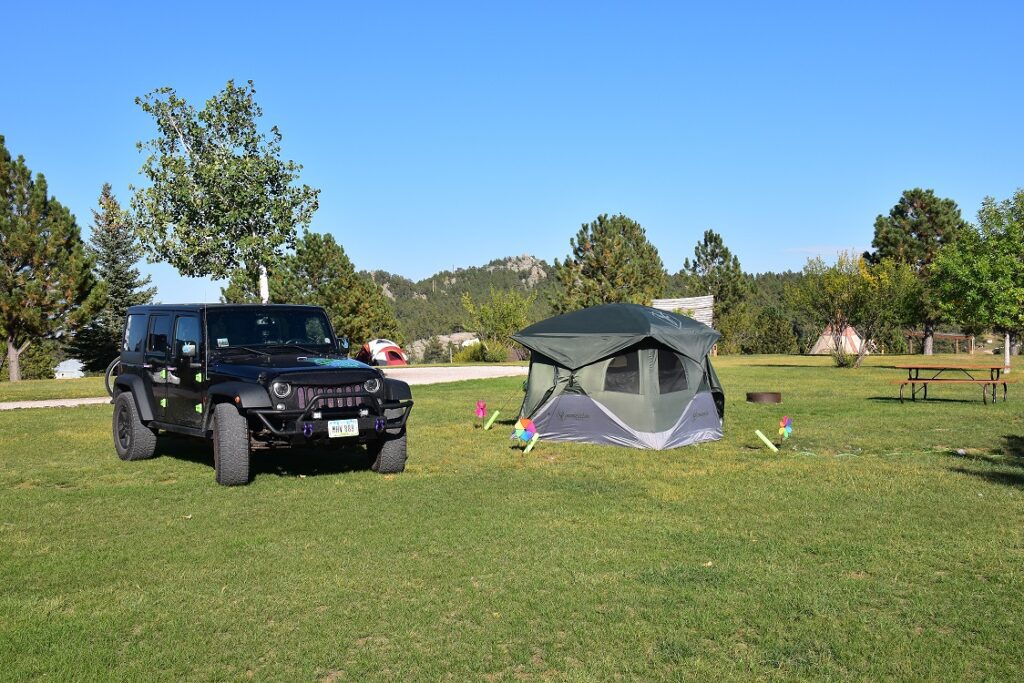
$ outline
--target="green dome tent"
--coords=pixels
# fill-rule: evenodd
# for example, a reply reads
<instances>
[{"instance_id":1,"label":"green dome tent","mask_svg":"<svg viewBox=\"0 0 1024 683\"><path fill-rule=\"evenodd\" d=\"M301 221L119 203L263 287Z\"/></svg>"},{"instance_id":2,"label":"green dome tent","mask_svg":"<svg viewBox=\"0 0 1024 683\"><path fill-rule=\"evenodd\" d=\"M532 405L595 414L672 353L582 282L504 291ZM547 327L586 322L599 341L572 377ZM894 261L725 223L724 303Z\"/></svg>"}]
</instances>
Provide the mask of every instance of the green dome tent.
<instances>
[{"instance_id":1,"label":"green dome tent","mask_svg":"<svg viewBox=\"0 0 1024 683\"><path fill-rule=\"evenodd\" d=\"M619 445L660 450L721 438L724 413L724 393L708 356L720 334L708 326L681 315L634 304L607 304L556 316L537 323L513 335L513 339L532 351L527 388L520 415L533 419L543 439Z\"/></svg>"}]
</instances>

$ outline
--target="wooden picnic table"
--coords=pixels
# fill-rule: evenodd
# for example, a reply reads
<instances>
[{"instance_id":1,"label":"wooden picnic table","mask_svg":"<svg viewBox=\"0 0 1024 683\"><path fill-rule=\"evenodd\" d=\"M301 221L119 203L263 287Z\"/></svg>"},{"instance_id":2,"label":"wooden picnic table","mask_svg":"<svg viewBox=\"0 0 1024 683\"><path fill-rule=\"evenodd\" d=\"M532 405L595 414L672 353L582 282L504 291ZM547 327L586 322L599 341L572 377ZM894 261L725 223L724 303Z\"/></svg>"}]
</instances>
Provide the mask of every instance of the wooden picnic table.
<instances>
[{"instance_id":1,"label":"wooden picnic table","mask_svg":"<svg viewBox=\"0 0 1024 683\"><path fill-rule=\"evenodd\" d=\"M1007 384L1011 382L1002 375L1006 368L1003 364L980 365L940 364L918 363L893 366L897 369L907 370L907 379L894 381L900 388L900 399L903 403L904 387L909 384L911 388L911 397L914 401L918 392L923 393L923 398L927 399L929 384L972 384L981 386L983 401L987 403L987 393L990 386L992 402L996 403L996 386L1002 384L1004 402L1007 396ZM984 372L988 372L988 378L974 376ZM920 376L923 370L926 377ZM958 375L953 377L947 375Z\"/></svg>"}]
</instances>

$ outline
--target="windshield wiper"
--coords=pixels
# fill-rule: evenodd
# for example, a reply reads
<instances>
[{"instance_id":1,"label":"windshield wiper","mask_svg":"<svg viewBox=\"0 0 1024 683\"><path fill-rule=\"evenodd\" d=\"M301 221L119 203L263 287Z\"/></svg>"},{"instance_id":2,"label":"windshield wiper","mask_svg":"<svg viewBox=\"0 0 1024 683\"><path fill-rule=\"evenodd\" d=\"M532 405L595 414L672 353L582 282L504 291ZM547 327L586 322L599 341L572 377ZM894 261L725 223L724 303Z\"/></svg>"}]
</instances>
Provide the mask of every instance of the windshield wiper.
<instances>
[{"instance_id":1,"label":"windshield wiper","mask_svg":"<svg viewBox=\"0 0 1024 683\"><path fill-rule=\"evenodd\" d=\"M262 355L269 358L270 354L265 351L258 350L247 346L237 345L233 345L233 346L217 349L218 351L227 352L240 350L255 355Z\"/></svg>"}]
</instances>

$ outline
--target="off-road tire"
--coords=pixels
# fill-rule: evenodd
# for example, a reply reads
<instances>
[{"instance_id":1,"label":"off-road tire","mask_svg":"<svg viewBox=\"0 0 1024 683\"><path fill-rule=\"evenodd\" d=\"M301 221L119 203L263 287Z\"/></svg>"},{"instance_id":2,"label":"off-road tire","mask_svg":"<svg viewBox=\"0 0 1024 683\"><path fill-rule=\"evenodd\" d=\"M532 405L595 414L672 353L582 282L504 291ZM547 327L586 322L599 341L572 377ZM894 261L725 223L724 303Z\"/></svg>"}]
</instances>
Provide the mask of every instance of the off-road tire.
<instances>
[{"instance_id":1,"label":"off-road tire","mask_svg":"<svg viewBox=\"0 0 1024 683\"><path fill-rule=\"evenodd\" d=\"M219 403L214 409L212 426L215 475L218 484L229 486L245 485L249 483L250 463L250 437L248 423L245 417L241 415L235 406L229 403Z\"/></svg>"},{"instance_id":2,"label":"off-road tire","mask_svg":"<svg viewBox=\"0 0 1024 683\"><path fill-rule=\"evenodd\" d=\"M374 472L382 474L399 473L404 471L407 458L407 433L404 428L398 436L389 435L375 443L371 443L368 447L370 454L374 459L371 468Z\"/></svg>"},{"instance_id":3,"label":"off-road tire","mask_svg":"<svg viewBox=\"0 0 1024 683\"><path fill-rule=\"evenodd\" d=\"M115 399L112 423L112 432L115 449L120 459L126 461L139 460L154 457L157 440L157 435L140 420L134 398L131 392L126 391L118 394Z\"/></svg>"}]
</instances>

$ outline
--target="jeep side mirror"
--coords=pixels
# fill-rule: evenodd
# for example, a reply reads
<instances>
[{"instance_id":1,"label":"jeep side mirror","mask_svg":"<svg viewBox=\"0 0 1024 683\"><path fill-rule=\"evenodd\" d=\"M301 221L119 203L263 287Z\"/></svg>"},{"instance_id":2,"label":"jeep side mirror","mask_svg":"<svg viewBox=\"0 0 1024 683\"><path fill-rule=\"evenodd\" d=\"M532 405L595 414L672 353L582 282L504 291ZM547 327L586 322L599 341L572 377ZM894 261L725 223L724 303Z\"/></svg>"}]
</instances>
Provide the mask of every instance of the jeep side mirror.
<instances>
[{"instance_id":1,"label":"jeep side mirror","mask_svg":"<svg viewBox=\"0 0 1024 683\"><path fill-rule=\"evenodd\" d=\"M197 343L190 341L186 341L188 342L184 342L181 348L181 356L189 358L195 357L197 350Z\"/></svg>"},{"instance_id":2,"label":"jeep side mirror","mask_svg":"<svg viewBox=\"0 0 1024 683\"><path fill-rule=\"evenodd\" d=\"M339 346L342 352L346 354L348 353L350 348L350 344L349 340L346 336L342 336L344 337L339 338Z\"/></svg>"}]
</instances>

